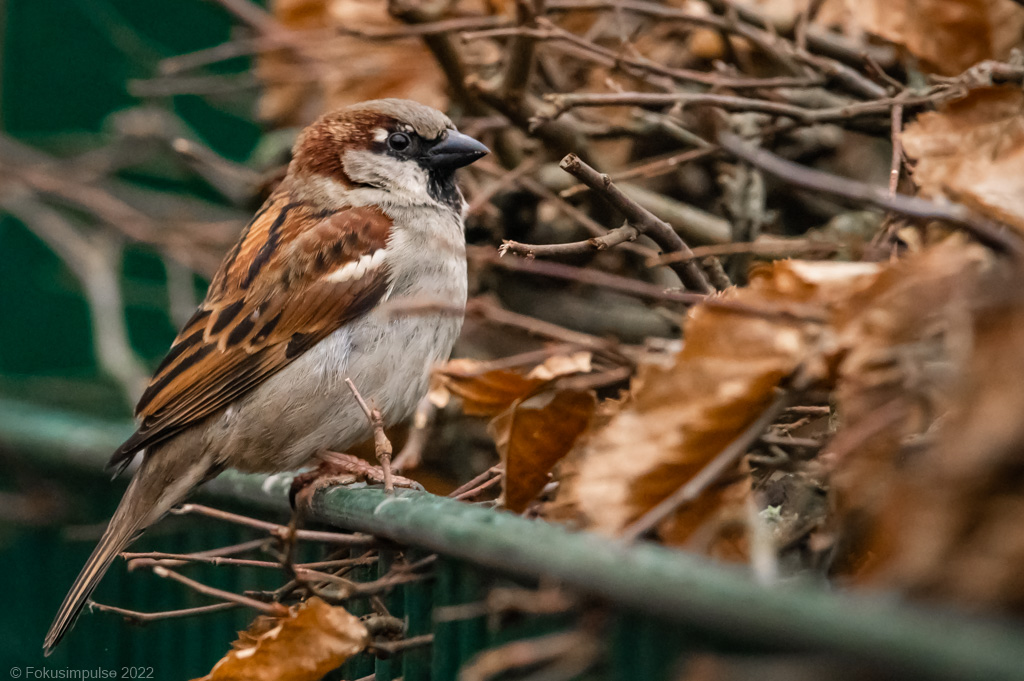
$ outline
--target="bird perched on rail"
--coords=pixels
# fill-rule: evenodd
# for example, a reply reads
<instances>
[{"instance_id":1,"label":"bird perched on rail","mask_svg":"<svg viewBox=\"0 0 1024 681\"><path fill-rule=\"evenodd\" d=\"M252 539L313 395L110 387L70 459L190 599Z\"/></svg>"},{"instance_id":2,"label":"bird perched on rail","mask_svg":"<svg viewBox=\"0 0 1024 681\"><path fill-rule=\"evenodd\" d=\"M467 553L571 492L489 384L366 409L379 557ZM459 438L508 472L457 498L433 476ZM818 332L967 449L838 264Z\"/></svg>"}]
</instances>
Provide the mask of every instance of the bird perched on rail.
<instances>
[{"instance_id":1,"label":"bird perched on rail","mask_svg":"<svg viewBox=\"0 0 1024 681\"><path fill-rule=\"evenodd\" d=\"M141 462L103 536L62 603L43 645L47 655L60 642L113 560L142 530L156 522L197 486L229 467L248 472L282 472L310 465L319 451L345 449L369 437L371 426L346 383L347 378L378 407L387 425L406 419L427 390L431 365L448 357L461 328L463 311L468 293L461 195L454 181L455 170L487 154L486 146L457 131L445 114L414 102L387 98L355 105L323 116L299 135L286 178L253 218L219 268L200 307L181 330L136 407L139 428L114 454L109 465L122 471L141 452ZM428 310L394 316L381 308L386 302L423 299L436 303Z\"/></svg>"}]
</instances>

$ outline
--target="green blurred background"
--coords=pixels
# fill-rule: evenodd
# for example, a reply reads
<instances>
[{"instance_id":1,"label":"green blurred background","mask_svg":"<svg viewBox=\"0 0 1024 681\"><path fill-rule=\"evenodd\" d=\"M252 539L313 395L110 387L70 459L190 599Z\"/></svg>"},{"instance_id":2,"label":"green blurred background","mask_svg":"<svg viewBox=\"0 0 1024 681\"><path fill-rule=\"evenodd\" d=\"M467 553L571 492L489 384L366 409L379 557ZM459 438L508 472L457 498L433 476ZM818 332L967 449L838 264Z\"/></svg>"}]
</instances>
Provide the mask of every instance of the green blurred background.
<instances>
[{"instance_id":1,"label":"green blurred background","mask_svg":"<svg viewBox=\"0 0 1024 681\"><path fill-rule=\"evenodd\" d=\"M0 0L0 30L3 36L0 77L0 118L4 134L56 157L79 155L109 142L110 115L144 103L130 94L130 81L154 76L160 59L223 43L232 35L233 18L216 3L203 0ZM15 452L0 450L0 493L8 512L0 515L0 577L8 593L0 618L0 676L13 666L63 670L108 669L121 674L124 665L152 666L152 679L175 679L202 676L226 651L236 629L247 623L250 613L237 612L204 617L200 626L193 620L169 620L138 629L124 626L116 615L89 614L49 660L41 656L41 642L51 617L120 496L121 484L68 471L42 477ZM122 389L96 367L88 306L75 276L46 245L15 219L0 213L0 399L15 399L127 420L132 409ZM175 329L169 311L165 260L145 248L128 245L125 251L121 279L131 344L150 369L166 350ZM250 118L255 89L235 93L220 104L194 96L157 97L145 103L172 111L205 143L228 159L245 160L258 140L260 131ZM96 600L141 610L188 607L209 602L148 574L127 577L122 565L116 565L97 593ZM231 528L207 523L200 535L183 519L172 519L149 534L136 548L187 551L234 543L250 536ZM211 202L223 202L205 185L180 173L134 169L119 176L150 191L186 193ZM197 578L224 588L252 588L260 577L207 569L192 573ZM53 513L26 524L13 517L24 504L40 503ZM221 72L241 71L249 65L244 59L220 65ZM205 284L196 276L197 292Z\"/></svg>"},{"instance_id":2,"label":"green blurred background","mask_svg":"<svg viewBox=\"0 0 1024 681\"><path fill-rule=\"evenodd\" d=\"M233 19L215 3L202 0L3 0L0 4L0 21L4 35L0 81L0 114L4 131L17 139L58 156L82 152L106 143L105 126L108 115L142 103L128 93L129 81L154 76L159 59L215 45L229 39ZM0 221L0 330L0 391L45 402L65 402L115 415L128 415L128 408L111 383L96 371L87 308L74 277L48 248L14 220L4 216ZM129 247L123 266L123 284L131 341L142 357L153 362L166 350L175 330L167 314L166 275L162 260L142 249ZM259 130L248 118L243 96L233 98L231 105L219 108L196 96L176 96L152 102L173 111L216 151L231 159L245 159L257 141ZM140 174L130 179L151 188L202 193L203 187ZM223 66L236 69L246 64L235 62ZM255 92L244 93L253 101Z\"/></svg>"}]
</instances>

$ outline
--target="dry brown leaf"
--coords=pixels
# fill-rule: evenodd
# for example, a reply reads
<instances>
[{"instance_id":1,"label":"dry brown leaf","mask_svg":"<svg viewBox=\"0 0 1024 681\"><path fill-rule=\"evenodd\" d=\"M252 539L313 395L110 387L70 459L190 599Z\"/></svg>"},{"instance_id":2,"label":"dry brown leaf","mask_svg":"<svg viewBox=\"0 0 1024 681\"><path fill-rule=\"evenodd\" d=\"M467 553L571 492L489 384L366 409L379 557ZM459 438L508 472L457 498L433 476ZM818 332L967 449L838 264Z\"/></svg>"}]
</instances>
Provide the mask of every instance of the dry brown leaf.
<instances>
[{"instance_id":1,"label":"dry brown leaf","mask_svg":"<svg viewBox=\"0 0 1024 681\"><path fill-rule=\"evenodd\" d=\"M554 355L525 373L519 370L503 369L490 369L491 363L472 359L454 359L435 371L431 394L431 398L435 405L444 406L450 393L462 398L464 414L475 416L495 416L504 412L516 402L526 397L554 379L573 374L591 372L591 352L583 352Z\"/></svg>"},{"instance_id":2,"label":"dry brown leaf","mask_svg":"<svg viewBox=\"0 0 1024 681\"><path fill-rule=\"evenodd\" d=\"M1024 352L1024 279L993 264L984 249L965 246L961 240L952 240L890 268L874 287L851 305L844 332L855 347L842 364L838 406L844 423L825 460L836 469L832 479L844 541L836 565L837 572L853 576L861 583L900 589L914 596L956 601L965 605L1017 613L1024 613L1024 578L1018 568L1024 560L1024 531L1019 523L1024 506Z\"/></svg>"},{"instance_id":3,"label":"dry brown leaf","mask_svg":"<svg viewBox=\"0 0 1024 681\"><path fill-rule=\"evenodd\" d=\"M458 359L450 361L434 373L436 385L461 398L465 414L473 416L495 416L507 410L512 404L542 386L547 381L537 378L529 378L516 371L503 369L495 370L486 370L487 363L469 359Z\"/></svg>"},{"instance_id":4,"label":"dry brown leaf","mask_svg":"<svg viewBox=\"0 0 1024 681\"><path fill-rule=\"evenodd\" d=\"M571 449L588 424L595 409L596 401L591 392L563 390L545 392L518 403L492 421L489 426L504 465L503 488L502 498L505 507L514 512L522 512L547 484L550 471Z\"/></svg>"},{"instance_id":5,"label":"dry brown leaf","mask_svg":"<svg viewBox=\"0 0 1024 681\"><path fill-rule=\"evenodd\" d=\"M752 423L771 402L775 388L801 365L805 374L828 377L834 348L823 324L800 321L783 313L817 313L824 321L841 299L871 283L879 270L876 265L853 263L809 263L790 261L773 264L753 276L749 288L730 291L722 297L739 305L766 311L765 315L745 313L715 305L696 306L687 321L685 345L671 368L643 365L631 389L631 397L607 423L588 434L573 459L574 476L568 479L560 502L576 507L587 523L604 532L618 533L688 481ZM725 490L720 486L683 508L666 525L674 542L685 542L719 509Z\"/></svg>"},{"instance_id":6,"label":"dry brown leaf","mask_svg":"<svg viewBox=\"0 0 1024 681\"><path fill-rule=\"evenodd\" d=\"M807 12L809 5L808 0L745 0L741 3L753 7L774 23L779 24L794 23L799 13ZM843 11L843 4L841 0L822 0L816 10L815 23L826 25L838 23Z\"/></svg>"},{"instance_id":7,"label":"dry brown leaf","mask_svg":"<svg viewBox=\"0 0 1024 681\"><path fill-rule=\"evenodd\" d=\"M409 98L443 110L447 107L446 80L431 53L419 39L396 41L369 41L353 36L335 35L328 41L308 42L317 59L315 67L289 50L271 52L261 56L257 63L257 74L264 86L259 105L259 117L279 125L306 125L323 112L361 101L386 97ZM373 32L399 28L405 25L388 15L388 3L377 0L274 0L271 5L274 15L283 26L296 31L313 31L331 29L355 29Z\"/></svg>"},{"instance_id":8,"label":"dry brown leaf","mask_svg":"<svg viewBox=\"0 0 1024 681\"><path fill-rule=\"evenodd\" d=\"M983 213L1024 230L1024 97L1019 88L1006 87L978 90L966 98L944 106L940 111L924 113L906 127L901 140L908 156L915 161L913 176L923 195L934 197L945 197L968 205Z\"/></svg>"},{"instance_id":9,"label":"dry brown leaf","mask_svg":"<svg viewBox=\"0 0 1024 681\"><path fill-rule=\"evenodd\" d=\"M282 618L258 618L249 631L241 633L234 649L218 662L208 675L196 681L318 681L325 675L365 648L369 641L368 631L361 621L341 607L330 605L315 596L294 607L289 616Z\"/></svg>"},{"instance_id":10,"label":"dry brown leaf","mask_svg":"<svg viewBox=\"0 0 1024 681\"><path fill-rule=\"evenodd\" d=\"M846 0L849 14L864 30L903 46L929 68L946 75L954 75L983 60L1008 58L1011 49L1019 45L1021 32L1024 27L1024 10L1012 0Z\"/></svg>"},{"instance_id":11,"label":"dry brown leaf","mask_svg":"<svg viewBox=\"0 0 1024 681\"><path fill-rule=\"evenodd\" d=\"M535 367L527 374L527 378L549 381L557 377L581 373L589 373L592 369L592 353L585 351L580 351L574 353L553 355L541 364Z\"/></svg>"},{"instance_id":12,"label":"dry brown leaf","mask_svg":"<svg viewBox=\"0 0 1024 681\"><path fill-rule=\"evenodd\" d=\"M551 469L570 451L579 435L585 430L595 409L595 399L591 392L568 390L544 389L557 377L591 371L591 352L553 355L528 372L503 369L488 369L490 363L467 359L452 360L434 374L434 395L453 394L461 398L464 414L476 416L494 416L487 429L495 442L505 468L502 495L505 507L515 512L522 512L547 483Z\"/></svg>"}]
</instances>

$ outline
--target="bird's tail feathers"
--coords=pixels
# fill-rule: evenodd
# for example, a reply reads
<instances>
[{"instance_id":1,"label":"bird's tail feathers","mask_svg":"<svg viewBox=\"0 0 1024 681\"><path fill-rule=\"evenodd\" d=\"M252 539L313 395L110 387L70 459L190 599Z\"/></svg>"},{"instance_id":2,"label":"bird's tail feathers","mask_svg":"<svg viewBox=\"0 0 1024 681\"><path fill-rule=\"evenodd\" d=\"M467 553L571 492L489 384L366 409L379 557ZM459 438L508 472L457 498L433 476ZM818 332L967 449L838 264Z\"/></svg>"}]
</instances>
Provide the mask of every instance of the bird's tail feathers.
<instances>
[{"instance_id":1,"label":"bird's tail feathers","mask_svg":"<svg viewBox=\"0 0 1024 681\"><path fill-rule=\"evenodd\" d=\"M161 477L147 475L147 466L143 465L132 480L102 537L85 564L62 603L44 641L44 654L49 655L73 625L82 609L116 557L144 529L158 520L175 505L184 499L194 486L200 483L203 477L201 467L196 467L168 486L158 487L154 478Z\"/></svg>"}]
</instances>

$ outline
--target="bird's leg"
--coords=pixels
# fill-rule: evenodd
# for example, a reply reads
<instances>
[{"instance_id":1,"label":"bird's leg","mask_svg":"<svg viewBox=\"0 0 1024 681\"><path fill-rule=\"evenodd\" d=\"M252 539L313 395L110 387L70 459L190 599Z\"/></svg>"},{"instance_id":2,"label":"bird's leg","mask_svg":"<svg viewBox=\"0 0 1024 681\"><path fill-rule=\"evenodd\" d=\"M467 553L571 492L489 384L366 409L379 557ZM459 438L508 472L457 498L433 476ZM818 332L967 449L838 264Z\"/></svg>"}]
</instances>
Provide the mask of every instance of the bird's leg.
<instances>
[{"instance_id":1,"label":"bird's leg","mask_svg":"<svg viewBox=\"0 0 1024 681\"><path fill-rule=\"evenodd\" d=\"M346 382L358 404L364 413L374 433L375 454L379 462L383 477L383 481L386 493L393 493L395 483L391 465L392 446L384 431L383 415L379 409L372 408L367 404L351 379L347 378Z\"/></svg>"},{"instance_id":2,"label":"bird's leg","mask_svg":"<svg viewBox=\"0 0 1024 681\"><path fill-rule=\"evenodd\" d=\"M389 469L382 466L375 466L364 460L352 455L329 451L320 452L319 458L324 462L320 466L326 465L336 474L341 473L356 477L357 480L375 483L384 483L386 490L389 477L392 487L399 487L411 489L423 489L419 483L411 479L392 474Z\"/></svg>"},{"instance_id":3,"label":"bird's leg","mask_svg":"<svg viewBox=\"0 0 1024 681\"><path fill-rule=\"evenodd\" d=\"M359 482L384 483L386 490L389 479L393 486L422 490L422 486L410 479L391 474L389 469L374 465L353 455L325 450L315 455L319 462L318 466L311 471L297 475L293 480L289 495L293 509L298 508L299 501L304 506L308 506L313 494L321 489L338 485L349 485Z\"/></svg>"},{"instance_id":4,"label":"bird's leg","mask_svg":"<svg viewBox=\"0 0 1024 681\"><path fill-rule=\"evenodd\" d=\"M302 507L308 507L313 495L320 489L338 485L346 485L359 482L362 478L354 472L332 464L323 457L326 452L320 452L315 456L319 461L317 467L312 470L296 475L293 479L289 493L289 497L292 509L296 510Z\"/></svg>"}]
</instances>

